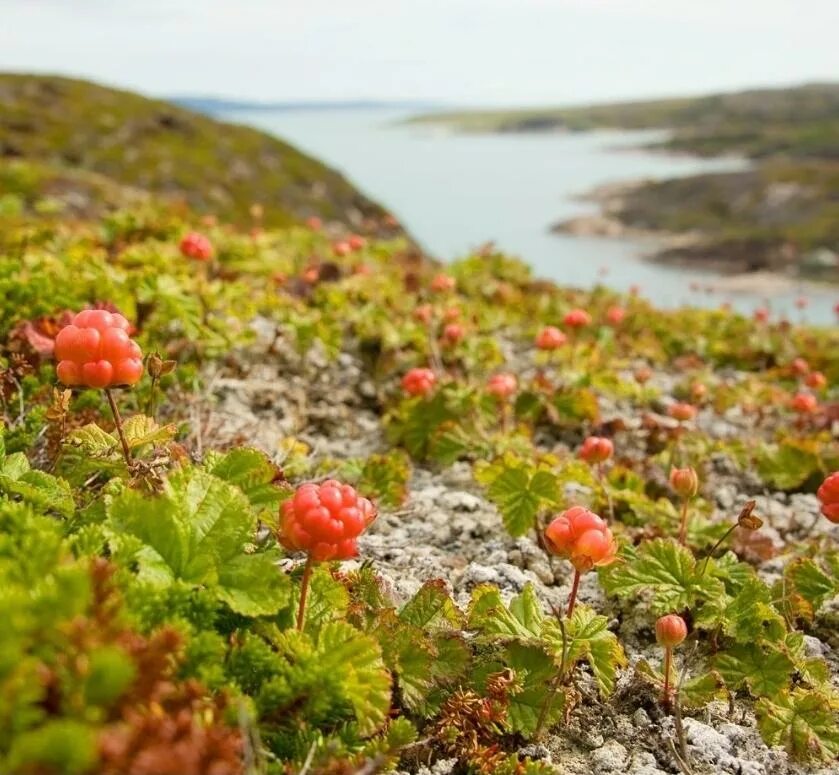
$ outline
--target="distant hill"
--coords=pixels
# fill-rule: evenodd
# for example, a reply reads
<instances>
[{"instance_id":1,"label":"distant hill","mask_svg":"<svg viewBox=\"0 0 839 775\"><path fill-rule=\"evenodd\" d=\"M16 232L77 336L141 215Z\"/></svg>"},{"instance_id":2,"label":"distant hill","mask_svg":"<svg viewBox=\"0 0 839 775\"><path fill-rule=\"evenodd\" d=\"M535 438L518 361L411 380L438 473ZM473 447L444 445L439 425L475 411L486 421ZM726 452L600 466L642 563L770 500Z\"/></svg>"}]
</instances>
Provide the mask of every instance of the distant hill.
<instances>
[{"instance_id":1,"label":"distant hill","mask_svg":"<svg viewBox=\"0 0 839 775\"><path fill-rule=\"evenodd\" d=\"M235 223L248 223L251 205L263 205L265 225L284 225L314 215L353 225L382 215L384 210L353 187L342 175L286 143L258 130L221 122L170 103L84 81L50 76L0 74L0 193L27 195L35 177L53 193L60 192L77 209L88 211L118 204L122 189L131 201L144 192L185 204L198 213L213 214ZM93 195L107 189L109 197Z\"/></svg>"},{"instance_id":2,"label":"distant hill","mask_svg":"<svg viewBox=\"0 0 839 775\"><path fill-rule=\"evenodd\" d=\"M803 157L839 157L839 82L773 89L760 89L698 97L614 103L577 107L561 107L428 113L416 117L411 121L449 124L462 131L489 132L583 131L599 128L637 129L670 128L674 130L673 136L655 146L709 156L725 153L735 153L757 158L783 153Z\"/></svg>"},{"instance_id":3,"label":"distant hill","mask_svg":"<svg viewBox=\"0 0 839 775\"><path fill-rule=\"evenodd\" d=\"M239 111L266 112L293 111L338 110L385 110L392 109L417 110L428 110L437 109L437 105L427 103L371 100L329 101L285 101L281 102L259 101L247 101L188 95L166 97L167 101L184 108L213 115Z\"/></svg>"},{"instance_id":4,"label":"distant hill","mask_svg":"<svg viewBox=\"0 0 839 775\"><path fill-rule=\"evenodd\" d=\"M454 112L420 115L413 122L446 124L467 132L528 132L583 131L600 128L633 129L671 129L667 136L650 144L649 148L711 157L730 153L754 160L749 170L693 176L661 181L639 181L596 196L602 208L601 214L576 218L555 225L554 230L580 234L617 234L623 229L679 236L655 255L660 260L730 271L772 270L839 281L839 84L829 83L777 89L761 89L700 97L605 104L580 107Z\"/></svg>"}]
</instances>

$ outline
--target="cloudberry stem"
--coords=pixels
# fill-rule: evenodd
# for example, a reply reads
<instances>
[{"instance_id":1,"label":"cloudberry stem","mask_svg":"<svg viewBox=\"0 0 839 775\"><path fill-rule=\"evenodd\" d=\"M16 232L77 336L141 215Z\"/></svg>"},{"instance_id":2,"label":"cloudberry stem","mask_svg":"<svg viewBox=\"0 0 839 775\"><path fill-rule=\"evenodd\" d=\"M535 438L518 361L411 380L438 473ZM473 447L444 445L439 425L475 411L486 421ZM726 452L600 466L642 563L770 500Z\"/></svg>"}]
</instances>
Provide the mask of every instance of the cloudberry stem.
<instances>
[{"instance_id":1,"label":"cloudberry stem","mask_svg":"<svg viewBox=\"0 0 839 775\"><path fill-rule=\"evenodd\" d=\"M662 704L665 710L669 711L671 702L670 689L670 680L672 656L672 647L665 647L664 668L664 686L662 698Z\"/></svg>"},{"instance_id":2,"label":"cloudberry stem","mask_svg":"<svg viewBox=\"0 0 839 775\"><path fill-rule=\"evenodd\" d=\"M575 569L575 573L567 609L566 616L569 617L573 614L581 576L580 571Z\"/></svg>"},{"instance_id":3,"label":"cloudberry stem","mask_svg":"<svg viewBox=\"0 0 839 775\"><path fill-rule=\"evenodd\" d=\"M105 388L104 391L110 406L115 423L117 432L121 443L123 453L127 466L132 466L132 457L130 448L123 432L122 421L120 413L110 388Z\"/></svg>"},{"instance_id":4,"label":"cloudberry stem","mask_svg":"<svg viewBox=\"0 0 839 775\"><path fill-rule=\"evenodd\" d=\"M614 522L615 518L614 509L614 505L611 494L608 488L604 473L602 462L597 462L597 474L600 486L606 498L611 522Z\"/></svg>"},{"instance_id":5,"label":"cloudberry stem","mask_svg":"<svg viewBox=\"0 0 839 775\"><path fill-rule=\"evenodd\" d=\"M685 545L686 541L688 521L688 512L689 498L683 498L679 535L678 540L681 545Z\"/></svg>"},{"instance_id":6,"label":"cloudberry stem","mask_svg":"<svg viewBox=\"0 0 839 775\"><path fill-rule=\"evenodd\" d=\"M314 562L311 556L308 556L304 568L303 575L301 581L301 589L296 622L296 629L302 632L305 619L305 608L307 599L310 580L314 566Z\"/></svg>"}]
</instances>

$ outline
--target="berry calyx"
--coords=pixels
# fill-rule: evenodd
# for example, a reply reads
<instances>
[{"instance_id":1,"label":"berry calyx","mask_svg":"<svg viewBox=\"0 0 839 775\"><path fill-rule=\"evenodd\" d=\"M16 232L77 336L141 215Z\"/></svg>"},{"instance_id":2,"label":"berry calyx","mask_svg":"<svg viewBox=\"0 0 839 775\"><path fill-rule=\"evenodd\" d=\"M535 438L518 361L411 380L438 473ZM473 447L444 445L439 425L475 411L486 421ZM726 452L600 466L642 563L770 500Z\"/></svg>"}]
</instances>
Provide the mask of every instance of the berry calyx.
<instances>
[{"instance_id":1,"label":"berry calyx","mask_svg":"<svg viewBox=\"0 0 839 775\"><path fill-rule=\"evenodd\" d=\"M580 458L589 463L601 463L607 460L613 455L614 449L612 441L606 437L589 436L585 440L578 453Z\"/></svg>"},{"instance_id":2,"label":"berry calyx","mask_svg":"<svg viewBox=\"0 0 839 775\"><path fill-rule=\"evenodd\" d=\"M835 524L839 524L839 470L829 475L822 483L817 492L817 496L821 504L821 513L831 522Z\"/></svg>"},{"instance_id":3,"label":"berry calyx","mask_svg":"<svg viewBox=\"0 0 839 775\"><path fill-rule=\"evenodd\" d=\"M656 639L658 643L666 648L672 648L681 644L685 639L687 635L687 626L684 620L681 616L675 614L671 614L660 617L655 624Z\"/></svg>"},{"instance_id":4,"label":"berry calyx","mask_svg":"<svg viewBox=\"0 0 839 775\"><path fill-rule=\"evenodd\" d=\"M358 555L356 539L375 520L376 511L372 503L366 498L359 496L354 487L335 480L328 480L319 485L312 483L302 485L296 491L293 497L283 503L281 507L278 538L281 544L289 550L306 552L313 561L342 560L349 559Z\"/></svg>"},{"instance_id":5,"label":"berry calyx","mask_svg":"<svg viewBox=\"0 0 839 775\"><path fill-rule=\"evenodd\" d=\"M403 376L401 384L403 389L408 395L415 396L428 396L435 388L437 379L434 371L428 368L417 367L410 370Z\"/></svg>"},{"instance_id":6,"label":"berry calyx","mask_svg":"<svg viewBox=\"0 0 839 775\"><path fill-rule=\"evenodd\" d=\"M540 331L536 338L536 346L540 349L550 351L558 349L564 345L567 339L565 334L559 329L553 326L547 326Z\"/></svg>"},{"instance_id":7,"label":"berry calyx","mask_svg":"<svg viewBox=\"0 0 839 775\"><path fill-rule=\"evenodd\" d=\"M57 374L60 381L69 386L82 386L101 389L124 385L132 385L139 381L143 373L142 353L139 347L129 336L130 324L122 315L104 310L83 310L75 315L70 323L60 330L55 341L55 356L58 361Z\"/></svg>"},{"instance_id":8,"label":"berry calyx","mask_svg":"<svg viewBox=\"0 0 839 775\"><path fill-rule=\"evenodd\" d=\"M182 255L188 258L199 261L206 261L212 258L214 251L211 241L204 235L198 232L189 232L181 239L179 247Z\"/></svg>"}]
</instances>

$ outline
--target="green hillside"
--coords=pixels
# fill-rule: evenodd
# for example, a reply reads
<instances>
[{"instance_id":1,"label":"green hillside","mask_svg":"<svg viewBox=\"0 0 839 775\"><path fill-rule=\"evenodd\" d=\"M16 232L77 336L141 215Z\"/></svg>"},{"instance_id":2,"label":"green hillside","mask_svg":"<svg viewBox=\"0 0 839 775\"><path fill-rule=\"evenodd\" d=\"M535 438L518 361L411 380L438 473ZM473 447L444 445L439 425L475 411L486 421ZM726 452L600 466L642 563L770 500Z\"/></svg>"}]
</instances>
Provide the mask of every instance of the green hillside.
<instances>
[{"instance_id":1,"label":"green hillside","mask_svg":"<svg viewBox=\"0 0 839 775\"><path fill-rule=\"evenodd\" d=\"M135 200L139 192L148 192L171 202L182 202L195 212L211 214L235 223L247 223L252 204L263 205L265 225L287 225L313 214L349 224L382 214L382 209L355 189L343 176L278 139L254 129L223 123L164 102L78 80L48 76L0 74L0 194L18 194L29 204L40 193L56 196L69 208L92 215L110 203ZM106 189L107 196L93 195Z\"/></svg>"}]
</instances>

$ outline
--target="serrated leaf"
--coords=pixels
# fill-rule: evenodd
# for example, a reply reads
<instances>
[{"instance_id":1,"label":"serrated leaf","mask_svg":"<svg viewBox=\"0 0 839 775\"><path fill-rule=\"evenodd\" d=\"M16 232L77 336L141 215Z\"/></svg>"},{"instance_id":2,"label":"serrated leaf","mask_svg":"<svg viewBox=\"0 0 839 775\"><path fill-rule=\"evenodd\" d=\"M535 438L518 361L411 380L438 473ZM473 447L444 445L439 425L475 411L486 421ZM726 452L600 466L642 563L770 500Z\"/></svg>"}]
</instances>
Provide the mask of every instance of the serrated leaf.
<instances>
[{"instance_id":1,"label":"serrated leaf","mask_svg":"<svg viewBox=\"0 0 839 775\"><path fill-rule=\"evenodd\" d=\"M626 656L615 634L609 630L607 617L596 614L589 606L577 605L567 624L567 653L566 660L569 665L584 659L589 663L601 694L605 696L613 691L617 668L626 665ZM559 654L562 646L561 640L553 638Z\"/></svg>"},{"instance_id":2,"label":"serrated leaf","mask_svg":"<svg viewBox=\"0 0 839 775\"><path fill-rule=\"evenodd\" d=\"M537 471L531 474L525 466L505 468L492 482L488 490L488 496L499 508L506 528L511 535L515 537L524 535L534 527L536 515L544 503L557 503L558 496L555 476L548 471Z\"/></svg>"},{"instance_id":3,"label":"serrated leaf","mask_svg":"<svg viewBox=\"0 0 839 775\"><path fill-rule=\"evenodd\" d=\"M683 683L679 691L680 702L687 709L700 709L706 707L709 702L724 696L724 681L718 672L710 670Z\"/></svg>"},{"instance_id":4,"label":"serrated leaf","mask_svg":"<svg viewBox=\"0 0 839 775\"><path fill-rule=\"evenodd\" d=\"M662 614L694 607L698 601L715 598L724 594L723 583L709 572L702 573L689 549L667 539L656 539L645 543L627 561L610 566L600 571L600 578L608 594L624 597L647 593L651 596L651 607L654 613Z\"/></svg>"},{"instance_id":5,"label":"serrated leaf","mask_svg":"<svg viewBox=\"0 0 839 775\"><path fill-rule=\"evenodd\" d=\"M746 686L755 697L775 696L788 686L794 665L791 659L784 652L771 647L763 648L755 644L738 644L716 655L713 662L729 689L735 691Z\"/></svg>"},{"instance_id":6,"label":"serrated leaf","mask_svg":"<svg viewBox=\"0 0 839 775\"><path fill-rule=\"evenodd\" d=\"M735 597L722 596L715 600L709 600L702 607L696 618L696 625L707 629L722 627L724 633L739 643L752 643L775 642L782 641L786 633L786 626L784 620L773 607L770 589L754 575L742 587Z\"/></svg>"},{"instance_id":7,"label":"serrated leaf","mask_svg":"<svg viewBox=\"0 0 839 775\"><path fill-rule=\"evenodd\" d=\"M120 455L118 438L108 433L93 422L69 433L66 438L65 444L78 449L86 456L105 459L110 458L116 458Z\"/></svg>"},{"instance_id":8,"label":"serrated leaf","mask_svg":"<svg viewBox=\"0 0 839 775\"><path fill-rule=\"evenodd\" d=\"M353 708L361 733L365 735L372 734L385 723L391 702L390 676L383 663L378 643L370 636L361 633L345 622L329 622L320 630L317 653L323 668L327 670L331 669L341 676L341 685L343 692Z\"/></svg>"},{"instance_id":9,"label":"serrated leaf","mask_svg":"<svg viewBox=\"0 0 839 775\"><path fill-rule=\"evenodd\" d=\"M324 566L317 566L312 574L308 598L306 606L305 625L305 631L315 637L323 625L328 622L345 616L349 605L349 595L343 584L334 579L328 568ZM296 612L300 589L299 585L295 588L294 603L293 607Z\"/></svg>"},{"instance_id":10,"label":"serrated leaf","mask_svg":"<svg viewBox=\"0 0 839 775\"><path fill-rule=\"evenodd\" d=\"M207 471L220 479L236 486L244 493L253 506L259 509L272 510L289 495L290 490L284 490L273 483L280 471L262 451L248 448L238 448L221 455L217 453L211 453L204 462Z\"/></svg>"},{"instance_id":11,"label":"serrated leaf","mask_svg":"<svg viewBox=\"0 0 839 775\"><path fill-rule=\"evenodd\" d=\"M776 489L790 491L799 487L814 474L821 470L820 462L817 452L805 443L786 439L782 444L767 446L759 450L757 461L757 467L760 477L770 486Z\"/></svg>"},{"instance_id":12,"label":"serrated leaf","mask_svg":"<svg viewBox=\"0 0 839 775\"><path fill-rule=\"evenodd\" d=\"M123 432L130 448L133 450L148 444L157 444L171 441L177 433L177 428L173 423L161 426L151 417L143 415L133 415L123 423Z\"/></svg>"},{"instance_id":13,"label":"serrated leaf","mask_svg":"<svg viewBox=\"0 0 839 775\"><path fill-rule=\"evenodd\" d=\"M755 708L758 721L758 727L767 745L782 746L798 761L830 760L839 755L839 715L829 699L820 693L798 688L791 693L784 693L773 699L764 698L758 701Z\"/></svg>"},{"instance_id":14,"label":"serrated leaf","mask_svg":"<svg viewBox=\"0 0 839 775\"><path fill-rule=\"evenodd\" d=\"M559 690L551 697L551 682L556 677L557 669L553 656L538 646L511 642L505 649L505 664L515 671L519 686L518 691L511 693L509 699L508 718L512 731L518 732L529 738L534 734L546 703L550 698L550 706L545 714L544 727L548 729L563 717L565 705L565 695L563 690Z\"/></svg>"},{"instance_id":15,"label":"serrated leaf","mask_svg":"<svg viewBox=\"0 0 839 775\"><path fill-rule=\"evenodd\" d=\"M541 638L543 616L531 584L527 584L521 595L512 601L509 608L504 605L498 588L488 585L481 585L474 590L469 610L468 623L469 629L477 630L482 634L529 640Z\"/></svg>"},{"instance_id":16,"label":"serrated leaf","mask_svg":"<svg viewBox=\"0 0 839 775\"><path fill-rule=\"evenodd\" d=\"M786 567L784 573L785 578L795 591L805 599L813 608L814 613L826 601L839 593L839 578L830 576L812 559L799 558L795 560Z\"/></svg>"},{"instance_id":17,"label":"serrated leaf","mask_svg":"<svg viewBox=\"0 0 839 775\"><path fill-rule=\"evenodd\" d=\"M444 581L440 579L427 581L416 594L402 609L399 614L399 618L403 621L426 631L442 628L460 627L462 623L462 616L449 595L447 587Z\"/></svg>"},{"instance_id":18,"label":"serrated leaf","mask_svg":"<svg viewBox=\"0 0 839 775\"><path fill-rule=\"evenodd\" d=\"M251 541L256 525L256 519L244 494L237 488L199 469L187 468L174 473L166 483L162 494L150 498L128 488L109 501L106 512L113 530L139 538L144 547L137 554L141 572L148 580L163 584L170 578L177 578L212 589L220 599L245 616L275 613L289 603L289 581L273 566L278 556L273 552L245 554L245 546Z\"/></svg>"},{"instance_id":19,"label":"serrated leaf","mask_svg":"<svg viewBox=\"0 0 839 775\"><path fill-rule=\"evenodd\" d=\"M24 453L16 453L3 459L0 465L0 492L12 496L16 496L40 510L46 512L55 512L66 517L72 516L75 510L75 504L70 486L67 482L50 474L32 469Z\"/></svg>"}]
</instances>

